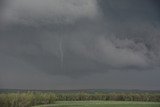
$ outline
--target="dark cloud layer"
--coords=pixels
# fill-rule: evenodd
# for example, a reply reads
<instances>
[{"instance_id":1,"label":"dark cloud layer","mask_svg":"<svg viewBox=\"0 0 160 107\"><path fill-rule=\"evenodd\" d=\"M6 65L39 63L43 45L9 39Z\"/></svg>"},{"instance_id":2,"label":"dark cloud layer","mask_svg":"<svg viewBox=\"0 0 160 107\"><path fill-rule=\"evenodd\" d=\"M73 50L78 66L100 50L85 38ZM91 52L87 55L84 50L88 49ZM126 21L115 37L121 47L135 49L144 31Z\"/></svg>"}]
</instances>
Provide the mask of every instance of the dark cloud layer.
<instances>
[{"instance_id":1,"label":"dark cloud layer","mask_svg":"<svg viewBox=\"0 0 160 107\"><path fill-rule=\"evenodd\" d=\"M138 75L140 71L146 72L145 80L150 71L154 71L154 73L159 71L160 57L159 40L160 38L159 33L160 25L159 2L155 0L119 0L75 0L13 0L9 0L3 7L1 13L0 46L1 67L0 72L1 76L7 76L10 74L17 74L17 77L24 74L28 75L27 78L32 74L39 74L40 77L45 78L51 78L51 76L60 76L58 80L71 82L70 77L74 80L75 77L83 78L88 77L90 81L94 78L90 75L99 75L104 74L105 76L109 72L120 71L117 74L127 75L125 71L134 72ZM8 85L6 85L8 81L1 77L2 79L2 87L13 87ZM26 86L18 82L15 86L22 88L26 88ZM153 85L152 81L147 88L150 89L154 87L154 89L160 89ZM91 86L92 89L97 86L101 80L97 80L95 86ZM60 84L66 84L66 82L57 82L55 88ZM52 83L53 79L43 80ZM138 89L138 83L136 82L134 87ZM44 89L43 84L42 87L37 85L38 88ZM115 73L111 73L111 77L114 77ZM85 85L81 88L90 88ZM80 80L76 82L82 85ZM31 84L27 87L33 88ZM115 82L110 78L111 83ZM143 88L147 87L146 85L140 87ZM28 84L27 83L24 79L24 84ZM126 87L128 86L121 86L120 88ZM107 76L101 77L105 79ZM150 78L154 79L154 75ZM113 86L113 88L118 88L118 87ZM146 83L144 81L141 85ZM70 83L73 85L77 83ZM98 88L105 88L101 86ZM121 81L125 84L123 80ZM68 87L73 88L68 85ZM131 86L127 87L131 88Z\"/></svg>"}]
</instances>

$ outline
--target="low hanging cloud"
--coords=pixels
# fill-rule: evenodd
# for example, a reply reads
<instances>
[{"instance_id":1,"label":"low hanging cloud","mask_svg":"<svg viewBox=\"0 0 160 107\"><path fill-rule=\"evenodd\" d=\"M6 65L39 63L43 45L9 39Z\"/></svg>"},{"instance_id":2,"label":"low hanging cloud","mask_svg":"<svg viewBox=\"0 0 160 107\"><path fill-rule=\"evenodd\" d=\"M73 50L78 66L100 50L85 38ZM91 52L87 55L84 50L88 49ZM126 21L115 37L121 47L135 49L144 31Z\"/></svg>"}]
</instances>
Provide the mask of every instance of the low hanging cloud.
<instances>
[{"instance_id":1,"label":"low hanging cloud","mask_svg":"<svg viewBox=\"0 0 160 107\"><path fill-rule=\"evenodd\" d=\"M132 67L145 67L148 65L147 58L145 55L146 48L145 46L141 46L141 44L136 44L132 41L125 39L127 40L124 40L114 39L114 42L113 42L109 39L103 38L105 37L101 37L94 41L93 42L93 48L83 44L84 43L74 44L73 46L79 46L79 48L77 49L76 50L87 58L90 58L101 63L104 63L106 66L114 68L119 68ZM135 50L129 47L130 46L135 48L138 47L142 49L140 50ZM74 47L76 48L78 47Z\"/></svg>"}]
</instances>

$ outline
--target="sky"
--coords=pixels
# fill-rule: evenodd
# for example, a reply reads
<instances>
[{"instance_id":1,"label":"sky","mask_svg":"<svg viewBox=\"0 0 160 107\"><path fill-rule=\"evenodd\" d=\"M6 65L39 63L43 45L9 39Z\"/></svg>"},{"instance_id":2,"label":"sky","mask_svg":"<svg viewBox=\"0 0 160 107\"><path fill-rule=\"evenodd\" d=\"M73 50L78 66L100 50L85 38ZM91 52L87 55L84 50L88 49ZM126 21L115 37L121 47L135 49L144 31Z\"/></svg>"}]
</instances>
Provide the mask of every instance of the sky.
<instances>
[{"instance_id":1,"label":"sky","mask_svg":"<svg viewBox=\"0 0 160 107\"><path fill-rule=\"evenodd\" d=\"M57 89L61 90L66 89L131 89L154 90L160 90L160 41L160 1L156 0L1 0L0 3L0 88L15 89Z\"/></svg>"}]
</instances>

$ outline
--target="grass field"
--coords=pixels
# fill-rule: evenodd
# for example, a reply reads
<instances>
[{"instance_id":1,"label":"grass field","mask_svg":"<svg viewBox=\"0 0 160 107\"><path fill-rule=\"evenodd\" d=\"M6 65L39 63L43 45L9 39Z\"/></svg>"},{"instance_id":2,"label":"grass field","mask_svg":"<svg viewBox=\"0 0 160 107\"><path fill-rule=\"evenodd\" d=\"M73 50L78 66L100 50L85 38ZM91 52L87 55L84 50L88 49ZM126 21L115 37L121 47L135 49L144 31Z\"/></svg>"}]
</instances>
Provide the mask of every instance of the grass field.
<instances>
[{"instance_id":1,"label":"grass field","mask_svg":"<svg viewBox=\"0 0 160 107\"><path fill-rule=\"evenodd\" d=\"M56 103L51 105L35 106L36 107L160 107L160 103L148 102L128 102L124 101L126 102L118 101L58 101L60 102L56 102Z\"/></svg>"}]
</instances>

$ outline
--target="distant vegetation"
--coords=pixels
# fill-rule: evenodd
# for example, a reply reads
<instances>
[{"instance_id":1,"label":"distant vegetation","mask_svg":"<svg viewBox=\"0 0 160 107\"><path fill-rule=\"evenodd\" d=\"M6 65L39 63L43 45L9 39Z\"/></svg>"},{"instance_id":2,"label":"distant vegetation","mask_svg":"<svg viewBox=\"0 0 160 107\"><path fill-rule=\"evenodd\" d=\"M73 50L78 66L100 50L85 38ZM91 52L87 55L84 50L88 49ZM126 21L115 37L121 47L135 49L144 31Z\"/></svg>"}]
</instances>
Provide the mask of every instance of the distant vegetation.
<instances>
[{"instance_id":1,"label":"distant vegetation","mask_svg":"<svg viewBox=\"0 0 160 107\"><path fill-rule=\"evenodd\" d=\"M93 94L83 93L73 93L68 94L57 94L56 96L56 100L61 101L86 101L93 100L108 101L139 101L154 102L160 102L160 94L139 93L113 93L101 94L97 93Z\"/></svg>"},{"instance_id":2,"label":"distant vegetation","mask_svg":"<svg viewBox=\"0 0 160 107\"><path fill-rule=\"evenodd\" d=\"M160 102L160 93L156 93L138 92L111 92L107 93L101 92L80 92L60 92L61 93L55 92L39 92L41 91L35 92L37 91L28 92L24 91L26 92L8 92L10 93L5 92L1 92L0 95L0 107L30 107L36 105L50 104L54 104L57 101L95 101L136 101L153 102Z\"/></svg>"},{"instance_id":3,"label":"distant vegetation","mask_svg":"<svg viewBox=\"0 0 160 107\"><path fill-rule=\"evenodd\" d=\"M49 104L53 104L55 102L56 98L55 94L53 93L34 93L28 92L26 93L10 93L0 94L0 107L30 107L36 105Z\"/></svg>"}]
</instances>

